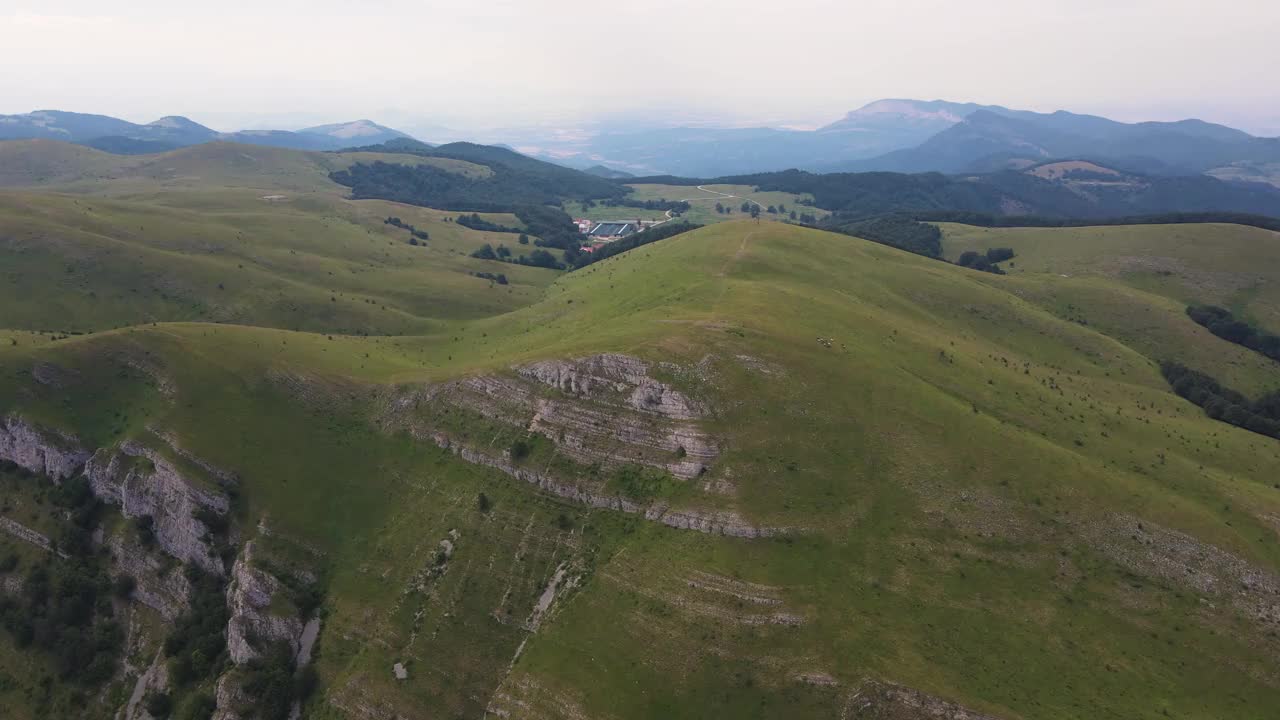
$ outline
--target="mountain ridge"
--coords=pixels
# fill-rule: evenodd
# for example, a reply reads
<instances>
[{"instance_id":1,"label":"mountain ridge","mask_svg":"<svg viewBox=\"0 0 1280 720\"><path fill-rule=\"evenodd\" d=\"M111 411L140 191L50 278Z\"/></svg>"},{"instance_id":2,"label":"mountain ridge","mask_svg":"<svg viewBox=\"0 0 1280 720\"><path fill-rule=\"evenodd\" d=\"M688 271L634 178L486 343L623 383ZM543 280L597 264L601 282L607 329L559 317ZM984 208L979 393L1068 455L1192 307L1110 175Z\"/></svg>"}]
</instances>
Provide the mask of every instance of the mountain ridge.
<instances>
[{"instance_id":1,"label":"mountain ridge","mask_svg":"<svg viewBox=\"0 0 1280 720\"><path fill-rule=\"evenodd\" d=\"M219 132L181 115L168 115L145 124L140 124L105 115L54 110L38 110L26 114L0 115L0 140L37 139L63 140L122 154L142 154L220 140L303 150L340 150L359 144L379 143L401 138L410 138L408 134L366 119L316 126L296 131L266 129Z\"/></svg>"}]
</instances>

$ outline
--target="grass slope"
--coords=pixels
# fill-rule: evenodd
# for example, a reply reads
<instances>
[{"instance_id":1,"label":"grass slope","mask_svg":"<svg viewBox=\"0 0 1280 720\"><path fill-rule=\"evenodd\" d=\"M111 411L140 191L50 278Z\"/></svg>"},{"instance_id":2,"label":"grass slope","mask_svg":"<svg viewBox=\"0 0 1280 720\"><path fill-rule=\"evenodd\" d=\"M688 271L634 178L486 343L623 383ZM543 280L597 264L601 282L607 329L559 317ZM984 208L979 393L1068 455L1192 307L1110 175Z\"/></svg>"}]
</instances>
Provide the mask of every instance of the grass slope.
<instances>
[{"instance_id":1,"label":"grass slope","mask_svg":"<svg viewBox=\"0 0 1280 720\"><path fill-rule=\"evenodd\" d=\"M1274 331L1280 328L1280 266L1274 261L1280 251L1280 233L1246 226L1225 224L1157 225L1071 228L985 228L943 223L944 256L951 261L965 251L1010 246L1018 256L1004 265L1017 292L1064 318L1097 327L1153 357L1173 359L1215 375L1251 394L1271 389L1280 383L1274 362L1229 343L1208 342L1208 331L1177 316L1190 304L1213 304L1229 308L1236 314Z\"/></svg>"},{"instance_id":2,"label":"grass slope","mask_svg":"<svg viewBox=\"0 0 1280 720\"><path fill-rule=\"evenodd\" d=\"M1207 586L1167 568L1182 547L1215 547L1266 573L1280 569L1274 518L1280 515L1280 445L1211 420L1168 391L1154 364L1156 350L1127 342L1123 327L1074 321L1043 297L1027 296L1041 275L987 276L852 238L775 223L728 222L644 247L558 279L527 307L484 319L451 320L415 337L363 338L197 323L137 327L0 350L0 406L103 443L161 426L202 457L241 473L245 528L268 516L273 527L323 553L329 594L319 669L325 685L309 716L338 719L359 706L412 718L484 714L489 707L517 708L522 717L675 718L837 716L864 676L893 680L1008 718L1266 718L1280 702L1275 629L1235 601L1232 589ZM778 539L742 540L669 529L630 516L568 504L425 444L378 431L375 420L393 383L441 381L525 361L615 351L704 367L717 412L709 425L726 449L705 482L692 483L680 502L731 507L754 523L795 528ZM582 579L535 634L521 627L539 593L561 562L582 569ZM75 369L77 381L56 387L33 382L28 371L37 360ZM1143 290L1147 310L1169 327L1191 323L1175 304ZM1194 330L1183 338L1207 359L1230 346ZM457 549L441 571L432 571L440 540L451 537ZM1112 294L1134 290L1120 280L1093 279ZM1251 306L1260 318L1276 308L1261 292ZM496 424L475 439L501 446ZM495 501L487 514L475 506L480 491ZM407 664L409 679L393 680L394 662ZM756 622L777 612L795 621Z\"/></svg>"},{"instance_id":3,"label":"grass slope","mask_svg":"<svg viewBox=\"0 0 1280 720\"><path fill-rule=\"evenodd\" d=\"M48 141L0 143L2 183L43 187L0 191L0 326L8 329L87 332L148 322L194 320L332 332L396 334L428 332L435 320L489 316L531 303L556 272L473 259L468 254L485 243L515 242L511 235L470 230L450 221L454 214L380 201L352 201L327 177L331 170L376 158L374 153L329 154L212 143L157 156L121 157ZM486 177L488 168L456 159L387 155L408 164L427 163L470 177ZM411 246L409 232L381 222L392 215L430 234L426 245ZM502 287L472 276L477 272L505 273L511 284ZM490 214L489 221L518 226L513 215Z\"/></svg>"}]
</instances>

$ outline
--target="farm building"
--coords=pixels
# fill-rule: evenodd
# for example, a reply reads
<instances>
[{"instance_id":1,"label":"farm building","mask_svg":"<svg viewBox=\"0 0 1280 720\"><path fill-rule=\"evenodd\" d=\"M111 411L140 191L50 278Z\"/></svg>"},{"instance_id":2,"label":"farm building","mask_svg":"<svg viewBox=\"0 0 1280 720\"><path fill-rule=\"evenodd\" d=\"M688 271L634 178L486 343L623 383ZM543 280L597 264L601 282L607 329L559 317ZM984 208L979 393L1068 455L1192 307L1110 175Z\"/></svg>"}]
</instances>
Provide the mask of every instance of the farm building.
<instances>
[{"instance_id":1,"label":"farm building","mask_svg":"<svg viewBox=\"0 0 1280 720\"><path fill-rule=\"evenodd\" d=\"M605 240L621 238L631 234L637 231L635 224L627 222L603 222L596 225L589 235L592 239L599 240Z\"/></svg>"}]
</instances>

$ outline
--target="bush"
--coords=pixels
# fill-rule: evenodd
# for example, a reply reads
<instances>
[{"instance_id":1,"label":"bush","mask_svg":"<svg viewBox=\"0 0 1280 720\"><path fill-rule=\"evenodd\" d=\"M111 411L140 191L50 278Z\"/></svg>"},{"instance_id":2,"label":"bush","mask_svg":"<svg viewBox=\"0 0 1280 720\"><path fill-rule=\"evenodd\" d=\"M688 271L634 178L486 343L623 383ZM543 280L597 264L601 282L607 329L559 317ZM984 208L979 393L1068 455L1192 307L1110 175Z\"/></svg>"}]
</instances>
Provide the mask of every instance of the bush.
<instances>
[{"instance_id":1,"label":"bush","mask_svg":"<svg viewBox=\"0 0 1280 720\"><path fill-rule=\"evenodd\" d=\"M513 442L509 450L510 456L513 462L520 462L529 456L532 451L532 447L527 439L522 438Z\"/></svg>"},{"instance_id":2,"label":"bush","mask_svg":"<svg viewBox=\"0 0 1280 720\"><path fill-rule=\"evenodd\" d=\"M170 696L165 693L154 693L146 697L145 705L146 711L152 716L158 720L168 717L172 711L172 701Z\"/></svg>"},{"instance_id":3,"label":"bush","mask_svg":"<svg viewBox=\"0 0 1280 720\"><path fill-rule=\"evenodd\" d=\"M187 697L174 715L174 720L210 720L216 710L216 701L212 696L206 693L197 693Z\"/></svg>"}]
</instances>

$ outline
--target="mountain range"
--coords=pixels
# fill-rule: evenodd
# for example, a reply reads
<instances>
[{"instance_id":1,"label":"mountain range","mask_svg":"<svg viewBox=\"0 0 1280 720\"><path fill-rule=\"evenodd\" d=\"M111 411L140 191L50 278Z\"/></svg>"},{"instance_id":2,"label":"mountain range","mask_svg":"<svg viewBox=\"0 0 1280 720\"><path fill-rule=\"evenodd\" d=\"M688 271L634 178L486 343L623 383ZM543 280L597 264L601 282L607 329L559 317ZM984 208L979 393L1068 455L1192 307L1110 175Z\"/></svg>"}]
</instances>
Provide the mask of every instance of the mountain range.
<instances>
[{"instance_id":1,"label":"mountain range","mask_svg":"<svg viewBox=\"0 0 1280 720\"><path fill-rule=\"evenodd\" d=\"M1062 111L1043 113L970 103L889 99L870 103L825 126L807 131L773 128L649 128L573 133L550 133L542 140L508 138L524 153L603 176L671 174L686 177L716 177L795 169L817 172L935 172L969 174L1016 170L1057 160L1085 160L1130 173L1171 176L1207 174L1226 180L1280 185L1280 138L1259 138L1238 129L1194 119L1171 122L1124 123L1102 117ZM316 126L298 130L243 130L224 134L181 116L168 116L144 125L102 115L42 110L25 114L0 116L0 139L59 139L119 154L148 154L217 140L304 150L334 150L413 138L409 134L366 120Z\"/></svg>"},{"instance_id":2,"label":"mountain range","mask_svg":"<svg viewBox=\"0 0 1280 720\"><path fill-rule=\"evenodd\" d=\"M119 154L143 154L167 151L181 147L219 140L303 150L334 150L357 145L375 144L409 136L405 133L365 120L316 126L296 131L274 130L245 130L229 133L219 132L181 116L167 116L146 124L138 124L109 116L51 110L40 110L25 114L0 116L0 140L21 139L51 139L72 142Z\"/></svg>"},{"instance_id":3,"label":"mountain range","mask_svg":"<svg viewBox=\"0 0 1280 720\"><path fill-rule=\"evenodd\" d=\"M1279 184L1280 139L1256 137L1237 129L1193 119L1174 122L1124 123L1097 116L1065 112L1041 113L970 103L892 99L870 103L833 123L811 131L764 128L677 128L601 134L573 147L546 147L561 160L628 171L709 177L795 168L817 172L870 171L974 173L1022 167L1051 160L1087 159L1132 172L1172 175L1208 173L1223 177Z\"/></svg>"}]
</instances>

